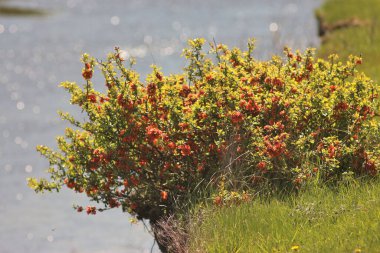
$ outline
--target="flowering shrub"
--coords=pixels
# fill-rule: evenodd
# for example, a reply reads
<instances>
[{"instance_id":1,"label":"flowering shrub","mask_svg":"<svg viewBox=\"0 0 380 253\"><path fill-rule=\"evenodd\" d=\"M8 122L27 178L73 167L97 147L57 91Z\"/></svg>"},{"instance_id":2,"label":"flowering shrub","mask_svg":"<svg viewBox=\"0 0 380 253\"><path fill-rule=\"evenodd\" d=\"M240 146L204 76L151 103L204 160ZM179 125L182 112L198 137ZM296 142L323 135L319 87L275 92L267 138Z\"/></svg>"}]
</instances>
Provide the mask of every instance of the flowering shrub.
<instances>
[{"instance_id":1,"label":"flowering shrub","mask_svg":"<svg viewBox=\"0 0 380 253\"><path fill-rule=\"evenodd\" d=\"M250 187L257 187L264 183L275 185L289 184L297 187L312 177L322 180L337 180L347 171L358 175L377 175L380 161L379 124L375 115L378 104L379 89L372 80L357 72L356 67L363 60L353 56L345 63L338 62L336 56L331 56L329 61L314 58L311 49L302 54L285 49L285 58L276 57L266 62L257 61L252 57L253 41L248 42L248 50L229 49L224 45L210 45L210 51L206 53L203 49L204 39L190 40L183 54L189 61L183 74L166 76L155 66L144 82L140 81L139 76L132 68L133 61L126 67L125 53L118 49L103 62L98 62L87 55L83 55L84 68L82 73L85 83L83 88L72 82L65 82L61 84L71 95L71 103L79 106L88 117L83 123L66 113L60 113L61 117L71 123L74 128L67 128L64 137L57 137L59 151L54 151L45 146L39 146L38 151L49 160L52 181L29 179L30 186L37 191L60 189L63 185L77 192L83 192L92 200L103 204L102 208L88 207L77 207L78 211L86 210L88 214L94 214L99 210L119 207L141 219L150 219L153 224L161 217L173 213L176 206L181 205L219 176L234 177ZM91 80L96 67L100 68L105 78L106 92L95 91Z\"/></svg>"}]
</instances>

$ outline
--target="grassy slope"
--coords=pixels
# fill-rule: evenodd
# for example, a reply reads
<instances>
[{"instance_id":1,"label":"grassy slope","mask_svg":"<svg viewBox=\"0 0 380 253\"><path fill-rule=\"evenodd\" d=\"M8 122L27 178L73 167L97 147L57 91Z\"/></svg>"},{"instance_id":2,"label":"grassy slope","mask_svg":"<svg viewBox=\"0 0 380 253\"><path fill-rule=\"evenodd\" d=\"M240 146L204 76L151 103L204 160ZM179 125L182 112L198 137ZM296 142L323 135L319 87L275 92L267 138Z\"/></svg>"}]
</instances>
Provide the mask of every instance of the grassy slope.
<instances>
[{"instance_id":1,"label":"grassy slope","mask_svg":"<svg viewBox=\"0 0 380 253\"><path fill-rule=\"evenodd\" d=\"M308 191L298 196L289 197L285 199L257 200L252 203L243 205L237 207L212 210L212 215L206 219L202 226L195 229L192 251L197 252L293 252L361 252L380 252L380 201L379 197L380 191L380 184L378 183L366 184L362 187L357 186L341 187L337 191L318 188Z\"/></svg>"},{"instance_id":2,"label":"grassy slope","mask_svg":"<svg viewBox=\"0 0 380 253\"><path fill-rule=\"evenodd\" d=\"M321 47L319 50L319 54L322 58L332 53L336 53L343 57L345 57L351 54L358 55L362 55L364 59L364 63L361 69L363 71L374 79L379 82L380 78L379 64L380 60L380 0L328 0L321 8L318 12L324 22L325 22L330 26L344 20L349 20L355 18L364 24L361 26L356 26L348 27L333 31L329 33L323 38L323 42Z\"/></svg>"},{"instance_id":3,"label":"grassy slope","mask_svg":"<svg viewBox=\"0 0 380 253\"><path fill-rule=\"evenodd\" d=\"M357 187L341 187L337 192L325 189L315 189L285 200L255 201L251 204L214 211L212 216L208 217L202 225L193 230L192 240L192 252L277 252L350 252L380 252L380 182ZM363 56L364 60L361 70L375 80L380 82L380 0L327 0L318 12L328 26L343 20L356 19L362 21L364 25L359 27L348 27L329 32L324 38L319 53L319 57L326 57L334 52L344 58L351 54Z\"/></svg>"}]
</instances>

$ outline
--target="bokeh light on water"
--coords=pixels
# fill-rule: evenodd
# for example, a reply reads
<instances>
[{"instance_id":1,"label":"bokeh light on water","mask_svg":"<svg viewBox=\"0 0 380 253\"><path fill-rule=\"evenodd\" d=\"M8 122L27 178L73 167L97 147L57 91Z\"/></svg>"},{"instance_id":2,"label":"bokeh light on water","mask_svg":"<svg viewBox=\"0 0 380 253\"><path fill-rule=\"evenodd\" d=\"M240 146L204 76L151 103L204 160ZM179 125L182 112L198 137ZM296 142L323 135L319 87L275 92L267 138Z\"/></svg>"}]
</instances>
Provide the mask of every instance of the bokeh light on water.
<instances>
[{"instance_id":1,"label":"bokeh light on water","mask_svg":"<svg viewBox=\"0 0 380 253\"><path fill-rule=\"evenodd\" d=\"M143 76L149 72L151 63L161 66L165 74L181 71L186 62L179 57L188 38L203 37L232 46L244 47L248 38L253 37L257 39L256 57L263 59L280 52L285 44L295 48L304 48L318 45L316 26L312 10L322 2L318 0L192 0L112 0L108 1L94 0L50 0L26 1L9 0L0 4L30 8L41 8L51 11L47 16L0 16L0 225L0 253L23 253L32 252L45 253L150 252L153 240L141 224L131 226L128 216L119 210L113 210L93 216L75 213L71 206L74 203L86 205L87 201L83 196L64 190L58 194L37 195L26 186L26 178L32 176L44 176L44 170L49 164L35 152L35 146L41 144L55 147L54 137L62 133L67 124L58 118L56 110L68 111L82 118L79 110L68 103L69 96L58 87L59 82L68 80L82 83L80 56L85 51L102 60L116 45L127 51L128 55L136 57L138 62L136 68ZM104 89L104 84L98 71L95 80L97 88Z\"/></svg>"}]
</instances>

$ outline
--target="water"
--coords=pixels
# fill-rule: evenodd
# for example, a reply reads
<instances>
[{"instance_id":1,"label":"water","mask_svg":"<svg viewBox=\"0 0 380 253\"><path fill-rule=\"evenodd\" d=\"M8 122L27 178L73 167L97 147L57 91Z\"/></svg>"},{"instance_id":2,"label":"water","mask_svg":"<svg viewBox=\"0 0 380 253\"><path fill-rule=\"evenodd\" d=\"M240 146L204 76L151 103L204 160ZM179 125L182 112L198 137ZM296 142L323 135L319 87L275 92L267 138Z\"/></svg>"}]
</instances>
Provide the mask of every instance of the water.
<instances>
[{"instance_id":1,"label":"water","mask_svg":"<svg viewBox=\"0 0 380 253\"><path fill-rule=\"evenodd\" d=\"M312 10L320 4L320 0L212 0L208 1L200 0L114 0L110 1L94 0L42 0L37 1L12 2L13 5L39 7L53 11L51 15L44 17L0 17L0 253L51 253L150 252L153 240L142 224L130 225L128 216L119 210L113 210L93 216L78 214L71 207L73 203L86 204L86 199L79 195L65 190L58 194L37 195L26 186L26 178L32 176L43 176L48 163L36 153L34 147L38 144L55 146L54 137L62 133L67 124L59 120L56 111L60 109L79 115L78 110L68 104L68 95L56 85L65 80L82 82L80 56L85 51L102 60L116 45L138 58L136 69L144 75L150 71L149 65L155 63L163 68L164 73L180 72L185 63L179 56L188 38L203 37L232 46L244 47L248 37L255 37L258 42L256 57L266 59L280 51L285 44L295 48L314 47L318 45L316 26ZM98 87L103 87L103 81L98 77Z\"/></svg>"}]
</instances>

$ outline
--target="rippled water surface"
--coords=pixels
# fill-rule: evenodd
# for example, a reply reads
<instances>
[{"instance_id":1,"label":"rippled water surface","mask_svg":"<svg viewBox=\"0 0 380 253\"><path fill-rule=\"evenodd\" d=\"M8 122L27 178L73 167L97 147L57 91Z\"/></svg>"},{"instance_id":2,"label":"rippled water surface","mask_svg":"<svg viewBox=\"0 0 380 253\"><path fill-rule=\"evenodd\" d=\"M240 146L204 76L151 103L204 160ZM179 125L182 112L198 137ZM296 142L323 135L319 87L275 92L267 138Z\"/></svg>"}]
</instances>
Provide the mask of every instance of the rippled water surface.
<instances>
[{"instance_id":1,"label":"rippled water surface","mask_svg":"<svg viewBox=\"0 0 380 253\"><path fill-rule=\"evenodd\" d=\"M86 198L65 190L58 194L37 195L26 186L26 178L32 176L43 176L47 163L34 151L37 144L55 146L54 137L62 133L67 124L59 120L56 111L60 109L79 115L78 109L68 104L68 95L58 87L59 82L67 80L81 82L81 64L79 60L81 53L87 52L101 60L117 45L138 59L137 70L144 75L149 72L149 65L155 63L163 68L164 73L180 72L185 63L179 56L188 38L203 37L230 45L243 47L249 37L255 37L258 41L256 53L257 58L268 58L279 51L286 44L294 48L302 48L318 45L316 26L312 10L320 4L320 0L155 0L51 0L29 1L9 1L7 5L47 9L51 15L28 17L0 16L0 253L49 253L150 252L153 240L141 224L131 226L128 216L119 210L110 211L93 216L75 213L71 206L75 203L86 205ZM103 81L98 77L98 87L103 87Z\"/></svg>"}]
</instances>

